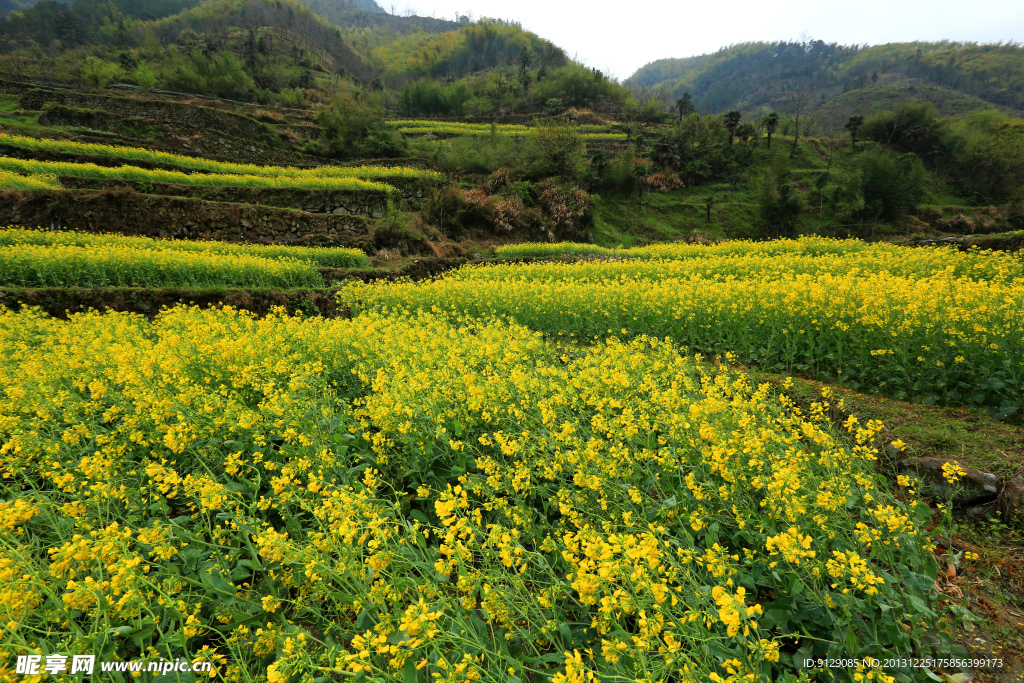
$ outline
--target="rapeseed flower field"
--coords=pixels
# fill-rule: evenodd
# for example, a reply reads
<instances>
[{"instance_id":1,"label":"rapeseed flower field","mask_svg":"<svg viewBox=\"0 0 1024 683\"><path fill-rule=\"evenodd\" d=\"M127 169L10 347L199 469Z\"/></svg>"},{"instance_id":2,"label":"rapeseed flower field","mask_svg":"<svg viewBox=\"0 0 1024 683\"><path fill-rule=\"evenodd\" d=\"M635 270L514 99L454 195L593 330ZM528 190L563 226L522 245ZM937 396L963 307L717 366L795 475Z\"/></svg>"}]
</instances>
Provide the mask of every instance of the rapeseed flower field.
<instances>
[{"instance_id":1,"label":"rapeseed flower field","mask_svg":"<svg viewBox=\"0 0 1024 683\"><path fill-rule=\"evenodd\" d=\"M672 340L694 352L719 356L732 352L742 364L838 380L857 390L934 403L981 405L1002 417L1020 415L1024 370L1024 282L1020 258L1006 255L892 247L864 247L857 242L831 246L825 253L813 253L820 243L811 240L777 244L711 247L700 257L665 260L590 261L465 267L437 281L386 285L354 283L342 289L338 299L355 313L372 310L400 313L421 310L460 316L509 319L550 336L583 340L651 335Z\"/></svg>"},{"instance_id":2,"label":"rapeseed flower field","mask_svg":"<svg viewBox=\"0 0 1024 683\"><path fill-rule=\"evenodd\" d=\"M140 161L169 164L196 171L234 175L248 175L318 178L433 178L439 175L433 171L403 167L367 166L322 166L305 168L225 162L136 147L30 137L0 133L0 144L26 150L98 156L129 161Z\"/></svg>"},{"instance_id":3,"label":"rapeseed flower field","mask_svg":"<svg viewBox=\"0 0 1024 683\"><path fill-rule=\"evenodd\" d=\"M0 171L33 175L68 176L84 178L125 180L146 183L156 182L207 187L239 187L283 189L366 191L392 193L398 191L392 185L351 177L339 177L304 175L299 176L210 173L201 172L189 173L159 169L148 169L127 165L116 167L102 166L90 163L28 160L9 157L0 157Z\"/></svg>"},{"instance_id":4,"label":"rapeseed flower field","mask_svg":"<svg viewBox=\"0 0 1024 683\"><path fill-rule=\"evenodd\" d=\"M33 288L40 287L277 287L282 288L323 287L323 280L314 266L306 261L264 257L243 253L227 254L104 244L84 246L62 245L39 245L22 243L9 246L0 251L0 286Z\"/></svg>"},{"instance_id":5,"label":"rapeseed flower field","mask_svg":"<svg viewBox=\"0 0 1024 683\"><path fill-rule=\"evenodd\" d=\"M66 231L18 229L10 227L0 229L0 246L25 245L105 248L103 247L122 247L131 249L190 252L205 254L236 255L246 255L269 259L284 259L305 261L322 268L356 268L367 267L371 264L365 253L359 249L342 247L308 247L277 245L267 245L213 241L167 240L146 237Z\"/></svg>"},{"instance_id":6,"label":"rapeseed flower field","mask_svg":"<svg viewBox=\"0 0 1024 683\"><path fill-rule=\"evenodd\" d=\"M524 136L532 134L536 128L518 124L497 124L450 122L425 120L394 120L387 122L400 133L405 134L421 135L426 133L461 136L477 136L490 135L492 132L505 135ZM611 132L607 126L595 125L577 125L572 127L585 139L624 140L627 136L623 133Z\"/></svg>"},{"instance_id":7,"label":"rapeseed flower field","mask_svg":"<svg viewBox=\"0 0 1024 683\"><path fill-rule=\"evenodd\" d=\"M794 257L817 256L849 256L856 254L904 263L911 262L918 264L918 274L930 273L942 264L940 270L952 260L970 255L973 260L982 255L987 262L1016 264L1019 269L1023 257L1011 253L976 250L966 253L959 253L953 248L925 248L911 249L884 242L869 243L858 239L835 239L813 236L806 236L796 239L784 239L762 242L732 240L711 245L677 243L659 243L640 247L610 248L592 244L566 242L556 243L527 243L504 245L496 248L496 256L504 258L530 257L541 258L557 258L563 256L637 260L683 260L697 258L734 256L779 256Z\"/></svg>"},{"instance_id":8,"label":"rapeseed flower field","mask_svg":"<svg viewBox=\"0 0 1024 683\"><path fill-rule=\"evenodd\" d=\"M520 323L422 311L395 315L382 306L347 319L329 320L178 307L149 320L137 315L84 313L59 321L32 310L0 313L0 680L11 680L15 654L92 653L105 660L156 657L214 662L213 677L228 681L630 681L797 681L804 657L921 653L945 633L931 588L938 571L925 525L928 506L899 499L876 477L874 459L880 425L851 418L841 430L827 419L830 398L805 410L726 366L710 369L668 337L635 333L566 343ZM916 680L921 670L861 670L857 680ZM434 295L442 310L455 284L487 289L493 280L443 282ZM511 290L507 316L520 315L524 292ZM351 295L383 297L373 288Z\"/></svg>"},{"instance_id":9,"label":"rapeseed flower field","mask_svg":"<svg viewBox=\"0 0 1024 683\"><path fill-rule=\"evenodd\" d=\"M4 170L0 170L0 189L33 190L42 190L59 189L60 185L55 175L49 174L35 174L25 175Z\"/></svg>"}]
</instances>

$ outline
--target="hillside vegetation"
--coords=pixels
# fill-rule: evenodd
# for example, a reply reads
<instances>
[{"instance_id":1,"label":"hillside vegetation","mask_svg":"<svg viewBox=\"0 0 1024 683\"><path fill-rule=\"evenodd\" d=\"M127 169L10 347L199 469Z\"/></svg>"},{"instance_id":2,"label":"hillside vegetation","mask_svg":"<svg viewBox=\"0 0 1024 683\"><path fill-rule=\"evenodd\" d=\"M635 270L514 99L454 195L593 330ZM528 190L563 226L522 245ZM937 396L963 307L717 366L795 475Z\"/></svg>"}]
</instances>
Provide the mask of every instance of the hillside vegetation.
<instances>
[{"instance_id":1,"label":"hillside vegetation","mask_svg":"<svg viewBox=\"0 0 1024 683\"><path fill-rule=\"evenodd\" d=\"M488 19L455 22L421 17L398 17L356 6L350 2L314 0L303 5L295 0L206 0L202 3L141 0L135 4L98 3L94 0L75 0L70 4L44 0L28 9L10 12L0 20L0 75L12 79L53 81L97 88L120 85L160 89L296 108L328 103L335 94L350 94L365 87L369 106L401 107L406 114L491 114L501 110L539 111L551 97L575 106L624 101L627 92L600 74L572 63L560 48L514 24Z\"/></svg>"},{"instance_id":2,"label":"hillside vegetation","mask_svg":"<svg viewBox=\"0 0 1024 683\"><path fill-rule=\"evenodd\" d=\"M902 81L939 88L980 99L986 103L1019 110L1024 108L1024 49L1017 43L995 44L958 43L949 41L896 43L876 46L843 45L816 40L805 42L751 42L723 48L715 53L682 59L662 59L643 66L627 80L627 85L664 89L673 101L689 91L698 110L711 112L768 110L791 106L799 95L803 95L805 109L824 104L843 93L862 90Z\"/></svg>"}]
</instances>

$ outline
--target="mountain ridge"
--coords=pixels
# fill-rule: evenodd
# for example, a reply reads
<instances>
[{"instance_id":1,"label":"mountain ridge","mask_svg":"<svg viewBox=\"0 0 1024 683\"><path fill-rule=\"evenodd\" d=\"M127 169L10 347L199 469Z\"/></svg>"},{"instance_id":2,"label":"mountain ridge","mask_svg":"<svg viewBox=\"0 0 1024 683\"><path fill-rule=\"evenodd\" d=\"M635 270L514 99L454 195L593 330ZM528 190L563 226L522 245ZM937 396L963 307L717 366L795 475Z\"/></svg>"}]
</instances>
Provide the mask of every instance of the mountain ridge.
<instances>
[{"instance_id":1,"label":"mountain ridge","mask_svg":"<svg viewBox=\"0 0 1024 683\"><path fill-rule=\"evenodd\" d=\"M889 43L875 46L844 45L816 40L801 42L745 42L724 47L712 53L686 58L666 58L647 63L627 79L624 84L643 90L660 91L664 98L672 102L689 92L698 110L714 113L735 109L744 112L764 112L792 105L802 93L815 107L848 92L885 84L895 78L938 87L978 99L988 105L1020 111L1024 109L1024 49L1017 43L983 43L949 41Z\"/></svg>"}]
</instances>

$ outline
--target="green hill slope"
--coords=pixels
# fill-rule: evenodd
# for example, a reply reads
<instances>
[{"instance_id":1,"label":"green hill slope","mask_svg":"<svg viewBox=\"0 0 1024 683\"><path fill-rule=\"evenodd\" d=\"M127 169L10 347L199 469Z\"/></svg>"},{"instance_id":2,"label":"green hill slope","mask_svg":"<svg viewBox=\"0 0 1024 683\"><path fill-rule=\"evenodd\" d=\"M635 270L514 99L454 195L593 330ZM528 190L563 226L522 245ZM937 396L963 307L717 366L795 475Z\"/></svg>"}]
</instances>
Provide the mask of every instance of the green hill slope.
<instances>
[{"instance_id":1,"label":"green hill slope","mask_svg":"<svg viewBox=\"0 0 1024 683\"><path fill-rule=\"evenodd\" d=\"M819 106L816 113L819 122L823 127L839 129L853 115L870 116L909 103L931 103L940 115L947 116L962 116L972 112L992 108L992 104L980 98L948 88L924 82L920 79L901 79L889 84L860 88L843 93ZM999 107L1008 113L1021 117L1022 111L1004 107Z\"/></svg>"},{"instance_id":2,"label":"green hill slope","mask_svg":"<svg viewBox=\"0 0 1024 683\"><path fill-rule=\"evenodd\" d=\"M456 78L471 73L502 66L541 65L550 69L567 65L569 60L562 49L531 32L525 31L517 24L485 19L450 32L435 34L420 33L403 37L379 48L375 54L391 76Z\"/></svg>"},{"instance_id":3,"label":"green hill slope","mask_svg":"<svg viewBox=\"0 0 1024 683\"><path fill-rule=\"evenodd\" d=\"M723 48L715 53L681 59L662 59L643 66L626 81L627 85L666 90L672 100L690 92L698 109L711 112L731 110L752 111L785 107L801 92L813 104L827 102L849 91L908 80L917 87L930 86L979 100L968 105L964 100L954 104L949 93L939 96L952 110L977 109L997 105L1014 109L1024 109L1024 48L1016 44L996 44L956 43L951 41L899 43L868 47L818 42L750 42Z\"/></svg>"},{"instance_id":4,"label":"green hill slope","mask_svg":"<svg viewBox=\"0 0 1024 683\"><path fill-rule=\"evenodd\" d=\"M308 7L317 14L341 29L344 36L364 57L369 55L373 50L406 35L424 33L432 34L456 30L462 25L460 23L430 17L408 16L398 16L386 13L371 0L360 1L354 0L300 0ZM376 9L371 8L365 3L372 3Z\"/></svg>"},{"instance_id":5,"label":"green hill slope","mask_svg":"<svg viewBox=\"0 0 1024 683\"><path fill-rule=\"evenodd\" d=\"M154 20L139 19L111 4L102 6L95 0L77 0L71 5L43 0L28 11L12 13L0 20L0 79L60 82L99 89L114 83L301 108L318 100L325 101L346 82L370 83L379 71L358 54L339 29L295 0L210 0ZM140 0L140 11L156 12L155 0ZM161 0L165 10L192 0Z\"/></svg>"}]
</instances>

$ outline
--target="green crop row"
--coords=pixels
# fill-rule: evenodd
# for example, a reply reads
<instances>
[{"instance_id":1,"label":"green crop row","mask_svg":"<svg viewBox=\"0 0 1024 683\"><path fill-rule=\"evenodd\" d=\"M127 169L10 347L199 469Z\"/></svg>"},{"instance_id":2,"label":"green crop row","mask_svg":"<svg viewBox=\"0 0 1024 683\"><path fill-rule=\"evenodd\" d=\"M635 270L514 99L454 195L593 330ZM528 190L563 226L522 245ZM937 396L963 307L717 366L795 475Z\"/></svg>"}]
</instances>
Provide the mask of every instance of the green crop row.
<instances>
[{"instance_id":1,"label":"green crop row","mask_svg":"<svg viewBox=\"0 0 1024 683\"><path fill-rule=\"evenodd\" d=\"M425 121L391 121L391 125L395 126L399 133L415 135L430 133L446 135L475 136L489 135L493 132L508 135L530 135L538 128L512 124L489 124L474 124L455 122L437 122ZM577 131L584 139L605 140L613 140L626 139L626 134L607 132L606 126L576 126Z\"/></svg>"},{"instance_id":2,"label":"green crop row","mask_svg":"<svg viewBox=\"0 0 1024 683\"><path fill-rule=\"evenodd\" d=\"M219 286L292 288L297 287L323 287L323 280L313 265L305 261L266 258L245 254L224 254L142 249L125 246L109 245L81 247L77 246L17 244L9 246L0 251L0 286L21 287L213 287Z\"/></svg>"},{"instance_id":3,"label":"green crop row","mask_svg":"<svg viewBox=\"0 0 1024 683\"><path fill-rule=\"evenodd\" d=\"M172 251L231 256L251 256L264 259L305 261L317 267L330 268L364 268L371 264L365 253L358 249L339 247L311 247L276 245L243 244L215 241L164 240L146 237L64 231L50 231L3 228L0 232L0 246L26 245L84 247L99 249L111 247L153 251Z\"/></svg>"},{"instance_id":4,"label":"green crop row","mask_svg":"<svg viewBox=\"0 0 1024 683\"><path fill-rule=\"evenodd\" d=\"M321 166L308 168L273 166L224 162L135 147L109 145L62 140L36 138L0 133L0 144L27 150L98 156L119 160L171 164L190 170L205 172L245 175L303 177L318 178L356 178L371 179L394 178L431 178L437 176L436 172L425 170L402 167L368 166Z\"/></svg>"},{"instance_id":5,"label":"green crop row","mask_svg":"<svg viewBox=\"0 0 1024 683\"><path fill-rule=\"evenodd\" d=\"M207 187L214 186L284 189L396 192L395 188L387 184L350 177L279 176L208 173L187 173L158 169L148 169L125 165L118 167L100 166L96 164L29 160L0 156L0 170L29 174L46 174L84 178L125 180L146 183L155 182Z\"/></svg>"},{"instance_id":6,"label":"green crop row","mask_svg":"<svg viewBox=\"0 0 1024 683\"><path fill-rule=\"evenodd\" d=\"M59 189L60 185L55 175L24 175L5 170L0 170L0 189L35 190Z\"/></svg>"},{"instance_id":7,"label":"green crop row","mask_svg":"<svg viewBox=\"0 0 1024 683\"><path fill-rule=\"evenodd\" d=\"M398 128L400 132L449 132L463 134L481 133L482 134L491 132L492 124L479 123L448 122L425 120L394 120L387 123L392 126ZM528 126L517 124L493 124L495 130L500 133L513 133L524 134L532 130Z\"/></svg>"},{"instance_id":8,"label":"green crop row","mask_svg":"<svg viewBox=\"0 0 1024 683\"><path fill-rule=\"evenodd\" d=\"M577 276L560 264L474 269L433 282L346 286L339 300L356 314L364 310L441 311L456 315L509 318L550 335L571 335L582 338L645 334L669 338L696 351L720 355L733 351L742 363L775 371L797 372L845 382L853 388L933 403L982 405L1003 416L1019 413L1024 391L1024 281L1004 273L1003 282L990 281L964 263L975 279L952 268L930 276L904 277L887 272L836 272L831 267L814 274L788 267L783 255L774 270L767 259L746 273L736 262L720 273L683 268L672 277L653 277L612 263L582 264Z\"/></svg>"}]
</instances>

